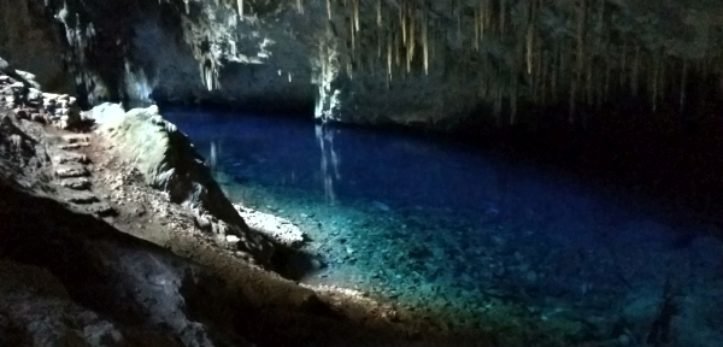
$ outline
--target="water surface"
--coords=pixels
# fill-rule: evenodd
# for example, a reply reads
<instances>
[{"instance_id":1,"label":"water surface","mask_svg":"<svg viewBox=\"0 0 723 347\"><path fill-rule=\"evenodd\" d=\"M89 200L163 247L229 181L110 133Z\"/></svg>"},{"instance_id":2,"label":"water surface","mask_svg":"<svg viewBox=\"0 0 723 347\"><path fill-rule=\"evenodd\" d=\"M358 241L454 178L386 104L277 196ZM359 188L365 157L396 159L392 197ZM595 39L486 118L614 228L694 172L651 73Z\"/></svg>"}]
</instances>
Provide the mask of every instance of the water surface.
<instances>
[{"instance_id":1,"label":"water surface","mask_svg":"<svg viewBox=\"0 0 723 347\"><path fill-rule=\"evenodd\" d=\"M723 245L715 236L716 228L681 216L665 215L624 191L597 186L564 172L511 161L499 155L454 142L401 133L323 126L296 118L175 110L166 115L189 135L213 168L230 199L289 218L309 233L311 241L304 250L316 256L313 270L301 281L348 286L408 305L457 327L503 332L511 342L523 344L544 335L554 344L573 345L593 340L601 346L648 345L659 346L723 346Z\"/></svg>"}]
</instances>

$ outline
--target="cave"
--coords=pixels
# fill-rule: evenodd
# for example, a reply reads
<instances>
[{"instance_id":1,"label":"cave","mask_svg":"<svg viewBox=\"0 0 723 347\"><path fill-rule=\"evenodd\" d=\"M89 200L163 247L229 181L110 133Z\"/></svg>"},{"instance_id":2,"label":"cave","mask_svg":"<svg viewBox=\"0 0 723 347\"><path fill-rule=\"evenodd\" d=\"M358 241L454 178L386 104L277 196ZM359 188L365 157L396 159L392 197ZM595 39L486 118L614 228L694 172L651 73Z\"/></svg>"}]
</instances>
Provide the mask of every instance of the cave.
<instances>
[{"instance_id":1,"label":"cave","mask_svg":"<svg viewBox=\"0 0 723 347\"><path fill-rule=\"evenodd\" d=\"M478 346L717 347L723 345L723 75L723 1L705 0L0 0L0 346Z\"/></svg>"}]
</instances>

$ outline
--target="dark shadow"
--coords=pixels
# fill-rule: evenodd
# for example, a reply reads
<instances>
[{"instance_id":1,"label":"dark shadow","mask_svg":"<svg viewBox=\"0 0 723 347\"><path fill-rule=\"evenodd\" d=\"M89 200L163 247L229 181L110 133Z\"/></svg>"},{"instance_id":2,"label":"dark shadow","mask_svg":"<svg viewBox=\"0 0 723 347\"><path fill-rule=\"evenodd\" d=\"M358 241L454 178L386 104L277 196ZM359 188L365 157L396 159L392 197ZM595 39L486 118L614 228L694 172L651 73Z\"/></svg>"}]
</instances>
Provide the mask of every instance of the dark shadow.
<instances>
[{"instance_id":1,"label":"dark shadow","mask_svg":"<svg viewBox=\"0 0 723 347\"><path fill-rule=\"evenodd\" d=\"M74 301L110 319L123 330L130 346L144 346L155 341L165 341L170 345L178 345L179 340L164 323L150 322L143 306L133 301L133 297L120 295L112 285L119 283L116 277L123 272L113 268L115 255L104 248L145 255L169 266L188 269L181 290L188 315L205 325L214 343L220 346L244 345L251 341L257 346L489 346L482 341L490 341L479 334L465 334L443 337L414 333L402 326L371 316L351 318L342 314L311 293L295 304L269 302L265 303L253 302L245 286L214 275L205 269L156 246L121 233L108 224L91 216L73 213L54 201L19 191L0 182L0 259L8 260L47 269L61 281ZM138 334L139 329L149 329L153 334Z\"/></svg>"}]
</instances>

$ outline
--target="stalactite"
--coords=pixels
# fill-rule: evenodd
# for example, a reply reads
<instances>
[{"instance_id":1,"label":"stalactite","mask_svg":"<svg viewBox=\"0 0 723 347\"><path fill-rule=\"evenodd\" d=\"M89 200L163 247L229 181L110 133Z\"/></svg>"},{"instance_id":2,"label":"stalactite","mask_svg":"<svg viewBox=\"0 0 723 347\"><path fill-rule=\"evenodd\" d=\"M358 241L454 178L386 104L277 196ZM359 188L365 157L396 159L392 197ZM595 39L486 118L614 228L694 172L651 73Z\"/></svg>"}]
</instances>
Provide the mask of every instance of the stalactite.
<instances>
[{"instance_id":1,"label":"stalactite","mask_svg":"<svg viewBox=\"0 0 723 347\"><path fill-rule=\"evenodd\" d=\"M532 97L535 103L539 103L543 97L541 94L545 81L546 75L546 71L544 63L546 56L546 51L541 47L533 47L539 53L535 55L535 59L533 62L534 67L535 67L532 71Z\"/></svg>"},{"instance_id":2,"label":"stalactite","mask_svg":"<svg viewBox=\"0 0 723 347\"><path fill-rule=\"evenodd\" d=\"M500 0L499 12L498 17L499 15L499 32L502 36L505 32L506 22L506 18L507 4L506 6L507 0Z\"/></svg>"},{"instance_id":3,"label":"stalactite","mask_svg":"<svg viewBox=\"0 0 723 347\"><path fill-rule=\"evenodd\" d=\"M610 81L612 77L612 70L613 64L608 60L610 59L606 58L605 67L605 73L602 100L605 104L609 101L610 89ZM607 47L606 51L611 48Z\"/></svg>"},{"instance_id":4,"label":"stalactite","mask_svg":"<svg viewBox=\"0 0 723 347\"><path fill-rule=\"evenodd\" d=\"M456 19L456 33L457 41L461 44L463 40L462 27L462 7L459 2L459 0L456 0L455 3L455 10L454 8Z\"/></svg>"},{"instance_id":5,"label":"stalactite","mask_svg":"<svg viewBox=\"0 0 723 347\"><path fill-rule=\"evenodd\" d=\"M406 2L403 0L401 0L399 5L400 17L400 22L402 33L402 43L405 47L407 44L407 19Z\"/></svg>"},{"instance_id":6,"label":"stalactite","mask_svg":"<svg viewBox=\"0 0 723 347\"><path fill-rule=\"evenodd\" d=\"M665 53L661 50L660 54L662 58L659 61L659 85L658 100L663 101L667 93L667 84L666 71L666 67Z\"/></svg>"},{"instance_id":7,"label":"stalactite","mask_svg":"<svg viewBox=\"0 0 723 347\"><path fill-rule=\"evenodd\" d=\"M415 17L414 8L410 6L409 8L408 21L409 27L407 33L408 37L407 48L407 73L411 73L411 64L414 59L416 48L416 22Z\"/></svg>"},{"instance_id":8,"label":"stalactite","mask_svg":"<svg viewBox=\"0 0 723 347\"><path fill-rule=\"evenodd\" d=\"M377 59L380 60L382 59L383 51L383 45L385 45L387 41L388 40L385 40L384 32L381 27L377 27L376 33L377 49Z\"/></svg>"},{"instance_id":9,"label":"stalactite","mask_svg":"<svg viewBox=\"0 0 723 347\"><path fill-rule=\"evenodd\" d=\"M397 68L399 68L401 64L401 58L402 46L401 44L399 35L397 34L398 35L394 35L394 41L395 45L394 49L395 57L395 64Z\"/></svg>"},{"instance_id":10,"label":"stalactite","mask_svg":"<svg viewBox=\"0 0 723 347\"><path fill-rule=\"evenodd\" d=\"M359 0L352 0L353 19L354 27L354 31L358 32L360 29L359 7Z\"/></svg>"},{"instance_id":11,"label":"stalactite","mask_svg":"<svg viewBox=\"0 0 723 347\"><path fill-rule=\"evenodd\" d=\"M479 0L478 3L477 9L478 13L477 20L476 24L479 32L479 40L484 40L485 33L484 20L484 11L483 4L482 0Z\"/></svg>"},{"instance_id":12,"label":"stalactite","mask_svg":"<svg viewBox=\"0 0 723 347\"><path fill-rule=\"evenodd\" d=\"M576 20L577 24L576 33L576 48L577 52L576 57L575 75L572 81L571 86L569 105L569 117L568 119L571 123L574 122L574 115L576 110L577 94L584 68L585 55L584 44L584 36L586 4L586 0L580 0L576 8Z\"/></svg>"},{"instance_id":13,"label":"stalactite","mask_svg":"<svg viewBox=\"0 0 723 347\"><path fill-rule=\"evenodd\" d=\"M594 81L594 64L592 61L585 65L585 93L586 101L587 105L593 105L594 101L594 85L593 87Z\"/></svg>"},{"instance_id":14,"label":"stalactite","mask_svg":"<svg viewBox=\"0 0 723 347\"><path fill-rule=\"evenodd\" d=\"M623 44L621 50L620 66L619 77L619 85L624 87L625 83L625 79L627 75L627 67L628 53L627 40L623 40Z\"/></svg>"},{"instance_id":15,"label":"stalactite","mask_svg":"<svg viewBox=\"0 0 723 347\"><path fill-rule=\"evenodd\" d=\"M485 27L485 32L492 32L493 26L492 20L493 16L493 13L492 0L483 0L485 10L484 12L483 23Z\"/></svg>"},{"instance_id":16,"label":"stalactite","mask_svg":"<svg viewBox=\"0 0 723 347\"><path fill-rule=\"evenodd\" d=\"M534 2L530 3L527 10L531 12L527 23L526 38L526 60L527 74L532 76L533 70L533 56L534 34Z\"/></svg>"},{"instance_id":17,"label":"stalactite","mask_svg":"<svg viewBox=\"0 0 723 347\"><path fill-rule=\"evenodd\" d=\"M425 10L423 8L422 21L422 34L423 56L423 62L425 75L429 75L429 53L428 30L428 20L427 15Z\"/></svg>"},{"instance_id":18,"label":"stalactite","mask_svg":"<svg viewBox=\"0 0 723 347\"><path fill-rule=\"evenodd\" d=\"M501 124L502 102L502 93L499 86L496 86L496 90L494 94L493 109L493 114L499 127Z\"/></svg>"},{"instance_id":19,"label":"stalactite","mask_svg":"<svg viewBox=\"0 0 723 347\"><path fill-rule=\"evenodd\" d=\"M331 1L333 0L326 0L326 4L327 14L328 20L332 20L332 5Z\"/></svg>"},{"instance_id":20,"label":"stalactite","mask_svg":"<svg viewBox=\"0 0 723 347\"><path fill-rule=\"evenodd\" d=\"M480 18L480 13L479 11L476 7L473 11L473 16L474 36L473 47L475 52L479 51L480 45L479 47L480 41L480 24L479 26Z\"/></svg>"},{"instance_id":21,"label":"stalactite","mask_svg":"<svg viewBox=\"0 0 723 347\"><path fill-rule=\"evenodd\" d=\"M563 58L563 52L561 48L561 44L559 42L555 44L554 61L552 65L552 75L550 79L550 91L553 97L553 100L557 102L559 97L558 86L558 81L560 77L565 61Z\"/></svg>"},{"instance_id":22,"label":"stalactite","mask_svg":"<svg viewBox=\"0 0 723 347\"><path fill-rule=\"evenodd\" d=\"M639 91L640 59L641 49L640 45L636 45L635 48L633 62L631 78L630 82L631 82L630 88L634 96L637 96Z\"/></svg>"},{"instance_id":23,"label":"stalactite","mask_svg":"<svg viewBox=\"0 0 723 347\"><path fill-rule=\"evenodd\" d=\"M652 63L653 72L651 75L650 82L651 102L651 106L652 112L657 112L659 91L659 84L661 64L660 60L660 54L657 52L653 52L652 57L653 62Z\"/></svg>"},{"instance_id":24,"label":"stalactite","mask_svg":"<svg viewBox=\"0 0 723 347\"><path fill-rule=\"evenodd\" d=\"M346 63L346 67L347 75L351 81L352 80L354 79L353 63L349 58L347 62Z\"/></svg>"},{"instance_id":25,"label":"stalactite","mask_svg":"<svg viewBox=\"0 0 723 347\"><path fill-rule=\"evenodd\" d=\"M382 0L377 0L376 11L377 12L376 17L376 23L378 27L378 28L382 28L383 23L382 8Z\"/></svg>"},{"instance_id":26,"label":"stalactite","mask_svg":"<svg viewBox=\"0 0 723 347\"><path fill-rule=\"evenodd\" d=\"M684 59L682 68L680 85L679 108L679 112L683 112L685 108L686 100L687 77L688 73L688 61Z\"/></svg>"},{"instance_id":27,"label":"stalactite","mask_svg":"<svg viewBox=\"0 0 723 347\"><path fill-rule=\"evenodd\" d=\"M296 0L297 13L298 12L300 14L304 14L303 0Z\"/></svg>"},{"instance_id":28,"label":"stalactite","mask_svg":"<svg viewBox=\"0 0 723 347\"><path fill-rule=\"evenodd\" d=\"M550 70L550 66L547 62L549 58L549 54L547 51L543 51L542 56L540 63L538 67L541 71L541 73L539 81L540 85L538 87L540 95L540 100L542 105L547 105L547 96L548 88L547 90L548 81L551 81L550 75L551 71Z\"/></svg>"},{"instance_id":29,"label":"stalactite","mask_svg":"<svg viewBox=\"0 0 723 347\"><path fill-rule=\"evenodd\" d=\"M354 21L352 18L349 22L349 32L351 43L352 56L353 54L354 56L356 49L356 32L355 28Z\"/></svg>"},{"instance_id":30,"label":"stalactite","mask_svg":"<svg viewBox=\"0 0 723 347\"><path fill-rule=\"evenodd\" d=\"M509 124L513 126L517 123L518 98L519 90L518 69L514 67L511 79L512 77L512 89L510 92L510 96L509 100L510 106L510 113Z\"/></svg>"},{"instance_id":31,"label":"stalactite","mask_svg":"<svg viewBox=\"0 0 723 347\"><path fill-rule=\"evenodd\" d=\"M237 0L237 8L239 17L242 18L244 17L244 0Z\"/></svg>"}]
</instances>

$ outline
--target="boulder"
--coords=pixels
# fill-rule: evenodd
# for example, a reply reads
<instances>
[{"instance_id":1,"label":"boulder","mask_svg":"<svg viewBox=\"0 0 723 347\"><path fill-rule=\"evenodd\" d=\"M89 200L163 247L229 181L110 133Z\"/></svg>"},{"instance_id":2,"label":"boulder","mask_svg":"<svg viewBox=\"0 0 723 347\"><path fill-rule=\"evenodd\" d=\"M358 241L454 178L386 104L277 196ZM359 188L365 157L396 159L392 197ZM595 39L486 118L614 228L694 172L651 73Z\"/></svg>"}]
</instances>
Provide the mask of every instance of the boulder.
<instances>
[{"instance_id":1,"label":"boulder","mask_svg":"<svg viewBox=\"0 0 723 347\"><path fill-rule=\"evenodd\" d=\"M250 229L263 234L273 239L278 243L288 247L295 248L301 246L305 240L305 235L302 230L291 222L283 218L251 209L245 207L239 204L234 204L239 213L246 222Z\"/></svg>"},{"instance_id":2,"label":"boulder","mask_svg":"<svg viewBox=\"0 0 723 347\"><path fill-rule=\"evenodd\" d=\"M209 169L204 163L204 159L196 152L187 136L177 129L175 125L163 119L156 106L133 109L127 112L121 105L105 103L96 107L83 116L94 120L98 125L98 132L109 139L122 158L132 164L142 175L146 183L152 187L167 193L171 202L183 205L194 211L197 217L197 226L203 230L219 234L221 240L225 240L226 234L238 236L242 240L238 246L247 250L262 262L269 257L272 250L271 242L261 234L251 232L242 218L214 180Z\"/></svg>"}]
</instances>

